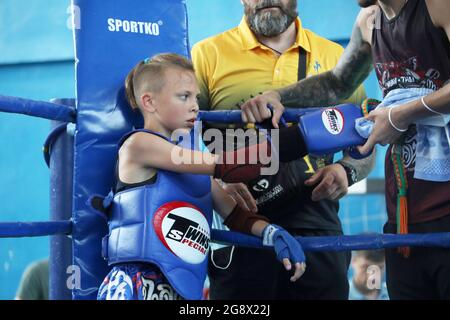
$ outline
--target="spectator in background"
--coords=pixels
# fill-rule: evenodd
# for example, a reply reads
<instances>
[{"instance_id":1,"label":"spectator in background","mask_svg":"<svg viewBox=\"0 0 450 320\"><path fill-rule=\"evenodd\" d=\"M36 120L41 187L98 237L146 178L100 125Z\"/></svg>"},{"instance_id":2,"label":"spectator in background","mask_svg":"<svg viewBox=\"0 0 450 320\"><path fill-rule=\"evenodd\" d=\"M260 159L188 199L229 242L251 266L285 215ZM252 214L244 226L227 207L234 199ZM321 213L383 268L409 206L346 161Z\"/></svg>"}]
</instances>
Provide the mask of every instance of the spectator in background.
<instances>
[{"instance_id":1,"label":"spectator in background","mask_svg":"<svg viewBox=\"0 0 450 320\"><path fill-rule=\"evenodd\" d=\"M353 276L349 282L350 291L349 292L349 300L389 300L384 274L385 268L385 254L383 249L379 250L366 250L354 251L351 264L353 271Z\"/></svg>"},{"instance_id":2,"label":"spectator in background","mask_svg":"<svg viewBox=\"0 0 450 320\"><path fill-rule=\"evenodd\" d=\"M16 300L49 300L49 264L48 258L44 260L38 261L33 263L28 266L22 276L20 284L16 294Z\"/></svg>"}]
</instances>

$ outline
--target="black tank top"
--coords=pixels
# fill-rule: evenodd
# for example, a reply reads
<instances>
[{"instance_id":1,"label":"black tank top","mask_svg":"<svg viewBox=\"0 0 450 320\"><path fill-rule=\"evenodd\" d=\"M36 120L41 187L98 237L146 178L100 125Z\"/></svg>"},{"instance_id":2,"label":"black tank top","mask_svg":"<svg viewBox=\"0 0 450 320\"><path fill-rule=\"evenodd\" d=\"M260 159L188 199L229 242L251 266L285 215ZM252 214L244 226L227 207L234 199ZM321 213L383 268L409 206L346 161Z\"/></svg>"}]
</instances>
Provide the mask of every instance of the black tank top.
<instances>
[{"instance_id":1,"label":"black tank top","mask_svg":"<svg viewBox=\"0 0 450 320\"><path fill-rule=\"evenodd\" d=\"M146 185L154 184L156 181L157 177L157 173L152 177L144 181L137 183L130 184L128 183L122 182L119 177L118 166L119 162L117 159L116 164L115 171L115 175L116 183L114 192L116 193L133 188Z\"/></svg>"},{"instance_id":2,"label":"black tank top","mask_svg":"<svg viewBox=\"0 0 450 320\"><path fill-rule=\"evenodd\" d=\"M391 90L402 88L428 88L436 91L450 81L450 43L444 31L434 26L428 11L425 0L409 0L396 17L389 21L381 11L380 28L373 31L372 38L372 50L375 68L379 83L385 96ZM405 139L402 153L405 165L408 188L407 194L409 223L418 223L437 219L450 214L450 182L437 182L414 179L414 173L416 149L416 128L412 126ZM389 222L396 224L397 188L395 174L391 158L392 146L386 151L385 168L386 202Z\"/></svg>"},{"instance_id":3,"label":"black tank top","mask_svg":"<svg viewBox=\"0 0 450 320\"><path fill-rule=\"evenodd\" d=\"M375 28L372 35L372 50L376 74L384 96L393 89L418 87L436 90L450 82L450 43L444 30L434 26L428 11L425 0L409 0L394 19L388 20L380 9L380 28Z\"/></svg>"}]
</instances>

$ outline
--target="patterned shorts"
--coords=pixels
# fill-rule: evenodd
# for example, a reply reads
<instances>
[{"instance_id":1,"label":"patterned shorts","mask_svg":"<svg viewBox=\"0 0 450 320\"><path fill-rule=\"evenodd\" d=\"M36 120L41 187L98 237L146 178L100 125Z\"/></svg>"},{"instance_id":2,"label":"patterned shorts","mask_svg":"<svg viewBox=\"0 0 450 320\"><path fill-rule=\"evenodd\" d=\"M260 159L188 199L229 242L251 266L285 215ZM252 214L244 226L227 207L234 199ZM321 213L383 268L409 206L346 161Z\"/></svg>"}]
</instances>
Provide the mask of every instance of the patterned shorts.
<instances>
[{"instance_id":1,"label":"patterned shorts","mask_svg":"<svg viewBox=\"0 0 450 320\"><path fill-rule=\"evenodd\" d=\"M97 300L180 300L184 299L172 288L167 279L157 267L151 264L125 264L115 266L106 277L99 289Z\"/></svg>"}]
</instances>

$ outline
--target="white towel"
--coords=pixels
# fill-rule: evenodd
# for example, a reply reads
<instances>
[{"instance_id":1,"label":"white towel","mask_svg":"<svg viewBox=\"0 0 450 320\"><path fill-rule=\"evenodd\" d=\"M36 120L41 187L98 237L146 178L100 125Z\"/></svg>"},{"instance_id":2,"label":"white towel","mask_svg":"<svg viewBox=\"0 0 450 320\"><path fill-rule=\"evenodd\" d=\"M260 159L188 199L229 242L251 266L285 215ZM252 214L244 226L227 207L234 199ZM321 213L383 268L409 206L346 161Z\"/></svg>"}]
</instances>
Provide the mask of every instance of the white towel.
<instances>
[{"instance_id":1,"label":"white towel","mask_svg":"<svg viewBox=\"0 0 450 320\"><path fill-rule=\"evenodd\" d=\"M438 115L426 118L416 122L417 132L416 161L414 178L423 180L441 182L450 181L450 115L443 116ZM421 98L432 93L432 90L423 88L412 88L408 89L396 89L389 92L381 103L377 108L393 108ZM356 130L363 136L367 138L371 131L374 123L363 119L356 121Z\"/></svg>"}]
</instances>

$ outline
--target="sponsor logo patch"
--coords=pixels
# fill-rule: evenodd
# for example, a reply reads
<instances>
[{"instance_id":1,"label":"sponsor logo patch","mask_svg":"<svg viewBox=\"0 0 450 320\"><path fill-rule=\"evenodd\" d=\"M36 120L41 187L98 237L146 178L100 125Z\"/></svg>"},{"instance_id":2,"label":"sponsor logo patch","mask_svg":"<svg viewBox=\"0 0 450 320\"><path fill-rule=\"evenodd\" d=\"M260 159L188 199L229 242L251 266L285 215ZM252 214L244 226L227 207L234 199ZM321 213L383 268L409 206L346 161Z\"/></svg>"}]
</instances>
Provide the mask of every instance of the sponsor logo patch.
<instances>
[{"instance_id":1,"label":"sponsor logo patch","mask_svg":"<svg viewBox=\"0 0 450 320\"><path fill-rule=\"evenodd\" d=\"M210 237L210 230L208 222L201 210L193 205L186 202L174 201L163 205L155 213L153 221L154 228L160 240L165 246L169 250L184 261L193 264L197 264L202 263L207 256L209 247Z\"/></svg>"},{"instance_id":2,"label":"sponsor logo patch","mask_svg":"<svg viewBox=\"0 0 450 320\"><path fill-rule=\"evenodd\" d=\"M110 32L114 32L133 33L144 34L152 36L160 36L160 29L163 24L163 21L154 22L136 21L119 19L111 18L107 18L108 29Z\"/></svg>"},{"instance_id":3,"label":"sponsor logo patch","mask_svg":"<svg viewBox=\"0 0 450 320\"><path fill-rule=\"evenodd\" d=\"M268 180L266 179L261 179L261 180L257 182L258 183L253 186L253 190L257 192L263 192L268 189L269 185L270 185Z\"/></svg>"},{"instance_id":4,"label":"sponsor logo patch","mask_svg":"<svg viewBox=\"0 0 450 320\"><path fill-rule=\"evenodd\" d=\"M329 109L324 110L322 114L322 120L324 125L328 132L329 132L333 135L337 135L341 133L344 127L344 118L341 112L337 109L331 108L327 108Z\"/></svg>"}]
</instances>

